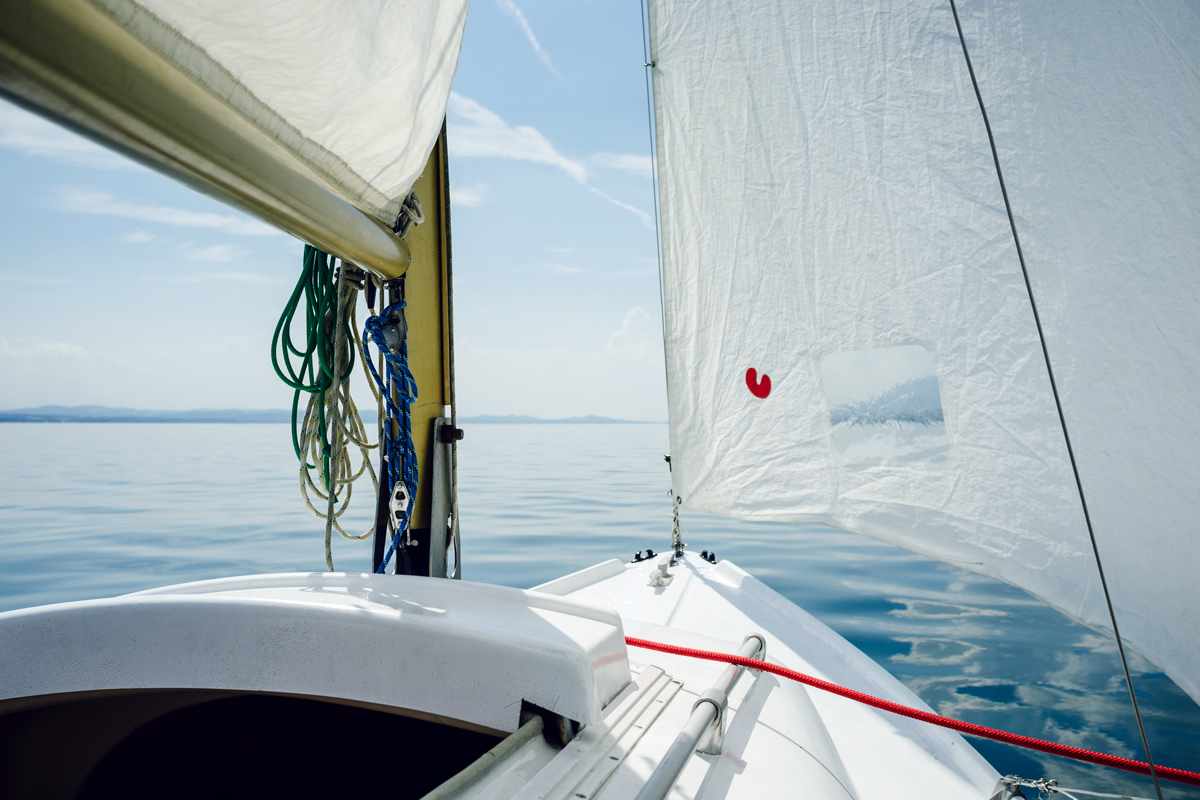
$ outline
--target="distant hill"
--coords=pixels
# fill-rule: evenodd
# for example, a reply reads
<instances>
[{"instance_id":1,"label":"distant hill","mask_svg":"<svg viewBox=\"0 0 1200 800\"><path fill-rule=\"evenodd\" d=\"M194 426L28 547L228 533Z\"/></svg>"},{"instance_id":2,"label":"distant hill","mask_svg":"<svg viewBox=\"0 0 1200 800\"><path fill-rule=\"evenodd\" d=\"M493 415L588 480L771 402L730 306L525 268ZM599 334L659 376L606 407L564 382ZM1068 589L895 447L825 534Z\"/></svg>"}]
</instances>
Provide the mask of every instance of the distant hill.
<instances>
[{"instance_id":1,"label":"distant hill","mask_svg":"<svg viewBox=\"0 0 1200 800\"><path fill-rule=\"evenodd\" d=\"M589 415L578 417L555 419L544 419L523 415L480 415L482 416L458 417L458 424L653 424L641 421L618 419Z\"/></svg>"},{"instance_id":2,"label":"distant hill","mask_svg":"<svg viewBox=\"0 0 1200 800\"><path fill-rule=\"evenodd\" d=\"M165 410L146 410L89 405L75 406L46 405L39 407L0 411L0 422L37 422L56 423L79 422L98 423L102 422L139 423L285 423L290 421L290 410L241 410L237 409L177 411ZM591 415L561 419L543 419L522 415L483 415L458 418L459 424L642 424L641 421L624 420ZM363 419L369 426L375 423L373 413Z\"/></svg>"},{"instance_id":3,"label":"distant hill","mask_svg":"<svg viewBox=\"0 0 1200 800\"><path fill-rule=\"evenodd\" d=\"M183 423L277 423L290 421L290 412L286 410L242 410L236 409L175 411L171 410L146 410L89 405L71 407L55 405L0 411L0 422L62 422Z\"/></svg>"}]
</instances>

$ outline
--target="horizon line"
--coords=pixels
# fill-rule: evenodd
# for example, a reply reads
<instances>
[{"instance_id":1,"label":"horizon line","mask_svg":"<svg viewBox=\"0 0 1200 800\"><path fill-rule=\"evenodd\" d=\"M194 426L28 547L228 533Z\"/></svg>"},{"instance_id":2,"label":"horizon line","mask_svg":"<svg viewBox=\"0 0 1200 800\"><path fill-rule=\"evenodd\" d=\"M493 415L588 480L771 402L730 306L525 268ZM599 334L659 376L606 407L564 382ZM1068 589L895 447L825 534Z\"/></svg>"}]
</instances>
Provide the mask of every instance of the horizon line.
<instances>
[{"instance_id":1,"label":"horizon line","mask_svg":"<svg viewBox=\"0 0 1200 800\"><path fill-rule=\"evenodd\" d=\"M210 419L186 420L177 418L191 416L210 418L216 416L278 417L281 422L291 420L291 410L284 408L250 409L238 408L142 409L87 404L72 406L47 404L42 406L7 409L0 409L0 422L39 421L69 422L74 421L106 421L110 422L133 421L219 421ZM458 421L470 424L598 423L665 424L667 420L644 420L610 417L592 413L567 417L545 418L527 414L484 414L455 415ZM376 418L374 414L363 414L364 420Z\"/></svg>"}]
</instances>

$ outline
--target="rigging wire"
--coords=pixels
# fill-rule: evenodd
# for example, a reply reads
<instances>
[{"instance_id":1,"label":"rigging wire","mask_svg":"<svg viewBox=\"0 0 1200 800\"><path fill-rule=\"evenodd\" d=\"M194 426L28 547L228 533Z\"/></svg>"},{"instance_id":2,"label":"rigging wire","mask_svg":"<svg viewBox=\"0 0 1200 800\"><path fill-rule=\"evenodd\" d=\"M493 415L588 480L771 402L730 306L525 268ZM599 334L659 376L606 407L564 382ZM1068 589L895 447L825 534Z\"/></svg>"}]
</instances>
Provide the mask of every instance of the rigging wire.
<instances>
[{"instance_id":1,"label":"rigging wire","mask_svg":"<svg viewBox=\"0 0 1200 800\"><path fill-rule=\"evenodd\" d=\"M667 335L665 304L665 274L661 227L661 213L658 177L658 165L656 141L656 127L653 112L653 96L652 77L656 62L650 57L650 41L647 18L647 4L650 0L643 0L640 4L644 60L647 113L647 128L649 140L655 229L655 237L660 297L660 318L665 348Z\"/></svg>"},{"instance_id":2,"label":"rigging wire","mask_svg":"<svg viewBox=\"0 0 1200 800\"><path fill-rule=\"evenodd\" d=\"M650 152L656 250L660 304L660 319L664 352L664 385L670 398L670 370L667 359L668 345L668 333L665 297L665 263L661 221L661 205L657 145L657 129L653 109L653 71L657 66L656 59L651 58L651 41L648 23L648 0L642 0L639 4L641 15L647 114L647 128ZM682 552L682 541L679 535L678 508L682 498L675 491L672 473L672 486L669 492L673 500L673 551ZM667 464L671 463L668 455Z\"/></svg>"},{"instance_id":3,"label":"rigging wire","mask_svg":"<svg viewBox=\"0 0 1200 800\"><path fill-rule=\"evenodd\" d=\"M664 350L664 384L669 398L671 394L670 370L667 357L668 347L668 337L667 316L665 300L665 264L661 220L661 206L656 137L657 130L653 110L653 71L656 67L656 60L651 58L651 42L648 24L648 4L650 0L643 0L639 3L641 15L647 111L647 127L650 152L656 250L660 304L660 320ZM675 490L672 482L671 495L675 497Z\"/></svg>"},{"instance_id":4,"label":"rigging wire","mask_svg":"<svg viewBox=\"0 0 1200 800\"><path fill-rule=\"evenodd\" d=\"M997 176L1025 283L1035 324L1039 338L1054 400L1095 560L1132 706L1158 800L1164 800L1136 696L1112 601L1107 584L1078 466L1072 445L1042 324L1001 167L995 140L965 40L955 1L949 0L961 47L987 134Z\"/></svg>"}]
</instances>

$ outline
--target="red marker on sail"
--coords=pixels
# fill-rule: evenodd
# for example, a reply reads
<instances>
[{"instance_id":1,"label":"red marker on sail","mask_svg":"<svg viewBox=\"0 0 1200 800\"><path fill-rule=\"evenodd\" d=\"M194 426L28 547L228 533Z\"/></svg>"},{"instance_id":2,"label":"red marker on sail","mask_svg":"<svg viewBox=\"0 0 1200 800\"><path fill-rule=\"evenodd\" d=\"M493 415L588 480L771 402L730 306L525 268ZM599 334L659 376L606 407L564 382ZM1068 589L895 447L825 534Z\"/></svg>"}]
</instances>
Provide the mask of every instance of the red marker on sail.
<instances>
[{"instance_id":1,"label":"red marker on sail","mask_svg":"<svg viewBox=\"0 0 1200 800\"><path fill-rule=\"evenodd\" d=\"M761 399L765 399L769 394L771 390L771 382L769 376L764 373L759 380L756 369L752 367L746 371L745 378L746 384L751 393L755 396Z\"/></svg>"}]
</instances>

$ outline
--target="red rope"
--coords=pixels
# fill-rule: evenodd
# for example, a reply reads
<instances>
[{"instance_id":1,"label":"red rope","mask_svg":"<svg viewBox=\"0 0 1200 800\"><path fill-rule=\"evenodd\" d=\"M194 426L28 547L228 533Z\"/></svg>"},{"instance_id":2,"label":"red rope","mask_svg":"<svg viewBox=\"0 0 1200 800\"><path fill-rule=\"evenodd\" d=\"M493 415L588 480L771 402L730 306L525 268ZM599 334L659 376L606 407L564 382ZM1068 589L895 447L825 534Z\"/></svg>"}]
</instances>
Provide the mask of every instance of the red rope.
<instances>
[{"instance_id":1,"label":"red rope","mask_svg":"<svg viewBox=\"0 0 1200 800\"><path fill-rule=\"evenodd\" d=\"M1024 736L961 721L912 708L840 686L784 667L745 657L664 644L626 636L626 645L682 656L732 664L775 674L883 710L968 734L1056 755L1150 776L1150 769L1147 763ZM1200 774L1193 772L1155 765L1155 773L1161 778L1200 787Z\"/></svg>"}]
</instances>

